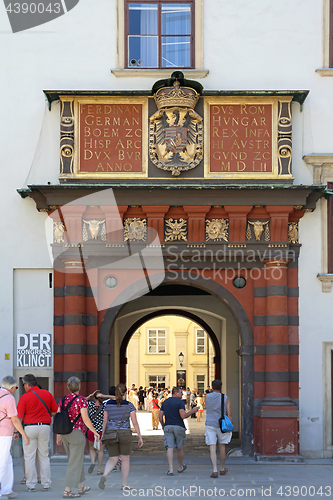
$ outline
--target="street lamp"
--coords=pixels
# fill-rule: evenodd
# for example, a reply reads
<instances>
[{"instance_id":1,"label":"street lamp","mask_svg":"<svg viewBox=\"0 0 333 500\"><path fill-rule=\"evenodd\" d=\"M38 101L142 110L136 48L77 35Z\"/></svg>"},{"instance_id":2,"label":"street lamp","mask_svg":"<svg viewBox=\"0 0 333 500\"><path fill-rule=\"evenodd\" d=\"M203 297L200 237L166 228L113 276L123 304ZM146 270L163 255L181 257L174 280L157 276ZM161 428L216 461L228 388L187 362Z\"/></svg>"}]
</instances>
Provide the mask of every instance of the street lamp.
<instances>
[{"instance_id":1,"label":"street lamp","mask_svg":"<svg viewBox=\"0 0 333 500\"><path fill-rule=\"evenodd\" d=\"M178 356L179 358L179 362L181 367L182 367L184 359L184 355L181 351Z\"/></svg>"}]
</instances>

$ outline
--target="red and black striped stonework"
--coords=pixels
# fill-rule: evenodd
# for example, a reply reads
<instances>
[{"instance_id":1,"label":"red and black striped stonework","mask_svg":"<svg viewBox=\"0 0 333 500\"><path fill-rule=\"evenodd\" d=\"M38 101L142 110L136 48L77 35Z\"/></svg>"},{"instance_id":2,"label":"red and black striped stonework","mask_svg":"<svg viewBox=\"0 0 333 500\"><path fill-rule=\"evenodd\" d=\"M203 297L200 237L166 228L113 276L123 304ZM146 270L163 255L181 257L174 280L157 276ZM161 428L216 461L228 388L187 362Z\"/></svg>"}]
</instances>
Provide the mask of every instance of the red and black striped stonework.
<instances>
[{"instance_id":1,"label":"red and black striped stonework","mask_svg":"<svg viewBox=\"0 0 333 500\"><path fill-rule=\"evenodd\" d=\"M82 381L81 388L82 395L91 392L98 386L98 318L96 302L92 292L97 293L97 281L93 291L87 276L83 271L81 261L68 259L64 262L65 268L55 271L54 304L54 376L55 398L61 398L67 391L66 381L71 376L77 376ZM94 278L91 274L90 280Z\"/></svg>"}]
</instances>

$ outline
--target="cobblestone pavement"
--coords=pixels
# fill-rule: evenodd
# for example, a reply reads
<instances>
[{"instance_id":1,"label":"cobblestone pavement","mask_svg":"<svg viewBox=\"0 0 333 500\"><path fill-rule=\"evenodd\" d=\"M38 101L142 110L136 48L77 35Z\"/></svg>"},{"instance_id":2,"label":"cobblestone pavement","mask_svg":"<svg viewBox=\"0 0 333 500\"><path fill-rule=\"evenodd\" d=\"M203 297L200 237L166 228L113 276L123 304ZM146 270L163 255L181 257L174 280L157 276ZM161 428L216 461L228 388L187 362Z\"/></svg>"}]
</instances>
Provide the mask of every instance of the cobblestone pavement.
<instances>
[{"instance_id":1,"label":"cobblestone pavement","mask_svg":"<svg viewBox=\"0 0 333 500\"><path fill-rule=\"evenodd\" d=\"M121 472L117 470L108 476L105 491L100 490L98 486L100 477L96 475L96 467L93 475L88 475L87 471L89 462L86 458L86 479L85 484L91 486L91 491L85 495L86 500L109 498L142 497L168 498L173 497L185 498L190 497L207 497L217 499L223 497L249 497L277 499L290 498L322 499L329 498L333 499L333 459L317 460L303 459L303 463L295 462L259 462L250 457L228 457L226 463L228 474L213 480L209 477L212 472L208 450L203 441L204 424L188 420L189 426L184 462L189 466L183 474L175 472L173 478L166 475L168 469L165 451L163 447L163 435L161 431L151 431L149 427L150 415L139 412L139 418L144 440L144 449L134 451L131 458L131 466L128 484L134 489L126 492L121 491ZM67 461L65 457L51 457L52 481L51 491L43 493L41 485L37 485L37 491L33 493L27 492L26 487L20 484L23 475L22 468L22 459L14 459L14 471L15 477L14 490L22 500L46 499L51 500L62 498Z\"/></svg>"}]
</instances>

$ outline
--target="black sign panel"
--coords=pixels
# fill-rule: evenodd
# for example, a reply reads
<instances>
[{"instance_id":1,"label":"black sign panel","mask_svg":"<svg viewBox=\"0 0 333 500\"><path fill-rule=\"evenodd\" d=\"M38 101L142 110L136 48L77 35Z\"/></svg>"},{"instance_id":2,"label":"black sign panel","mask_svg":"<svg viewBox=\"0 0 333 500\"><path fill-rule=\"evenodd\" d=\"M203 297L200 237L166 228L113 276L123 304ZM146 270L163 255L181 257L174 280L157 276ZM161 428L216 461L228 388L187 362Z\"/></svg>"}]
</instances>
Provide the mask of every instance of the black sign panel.
<instances>
[{"instance_id":1,"label":"black sign panel","mask_svg":"<svg viewBox=\"0 0 333 500\"><path fill-rule=\"evenodd\" d=\"M183 389L186 389L186 370L177 370L176 374L177 382L177 387L179 387Z\"/></svg>"}]
</instances>

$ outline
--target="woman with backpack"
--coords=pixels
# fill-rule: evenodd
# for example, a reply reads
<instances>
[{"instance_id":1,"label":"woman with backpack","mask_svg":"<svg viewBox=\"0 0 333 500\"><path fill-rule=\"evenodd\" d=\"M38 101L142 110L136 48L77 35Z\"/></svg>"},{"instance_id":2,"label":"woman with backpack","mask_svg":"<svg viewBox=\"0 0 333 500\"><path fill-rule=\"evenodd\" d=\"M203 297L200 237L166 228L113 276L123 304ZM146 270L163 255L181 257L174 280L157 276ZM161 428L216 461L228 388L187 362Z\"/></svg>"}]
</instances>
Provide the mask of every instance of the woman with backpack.
<instances>
[{"instance_id":1,"label":"woman with backpack","mask_svg":"<svg viewBox=\"0 0 333 500\"><path fill-rule=\"evenodd\" d=\"M63 494L63 498L78 498L91 489L89 486L84 486L83 481L85 480L84 469L84 452L86 440L85 435L87 427L100 441L100 436L94 427L88 415L87 401L83 396L79 396L80 387L81 381L76 377L70 377L67 382L67 387L70 392L59 402L58 409L58 413L63 414L64 410L68 415L72 429L69 433L57 435L57 445L63 444L66 453L68 457L68 465L66 473L65 486L65 490ZM78 493L73 492L71 488L78 488ZM54 425L56 425L56 415Z\"/></svg>"},{"instance_id":2,"label":"woman with backpack","mask_svg":"<svg viewBox=\"0 0 333 500\"><path fill-rule=\"evenodd\" d=\"M101 395L99 390L96 391L88 396L87 395L88 413L89 417L95 429L101 437L102 433L103 425L104 412L106 401L104 401L102 397L96 397ZM105 444L101 443L101 442L97 445L99 449L95 449L95 437L93 433L87 428L86 436L89 442L89 451L91 463L88 469L88 473L92 474L95 466L96 454L98 455L98 466L97 475L103 475L101 470L103 462L104 456L104 450Z\"/></svg>"}]
</instances>

